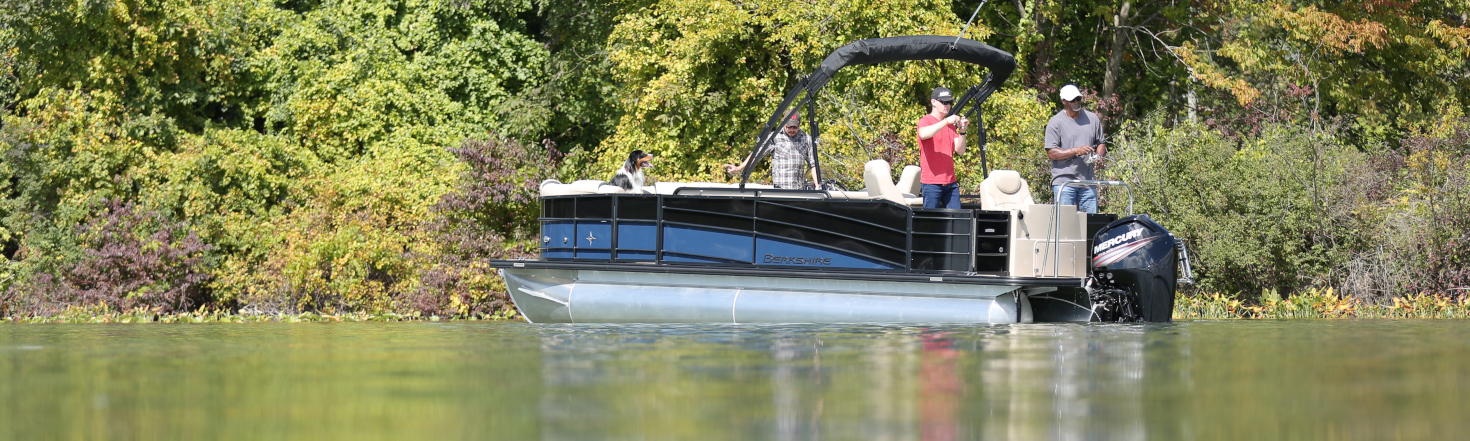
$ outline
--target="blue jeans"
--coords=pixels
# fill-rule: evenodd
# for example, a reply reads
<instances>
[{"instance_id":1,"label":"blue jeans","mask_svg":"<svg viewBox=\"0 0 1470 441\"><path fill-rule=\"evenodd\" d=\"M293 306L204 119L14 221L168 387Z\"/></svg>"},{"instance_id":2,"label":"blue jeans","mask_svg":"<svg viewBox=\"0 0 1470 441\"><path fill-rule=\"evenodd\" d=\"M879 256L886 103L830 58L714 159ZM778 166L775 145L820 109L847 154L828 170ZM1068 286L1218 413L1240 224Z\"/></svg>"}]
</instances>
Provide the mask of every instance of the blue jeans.
<instances>
[{"instance_id":1,"label":"blue jeans","mask_svg":"<svg viewBox=\"0 0 1470 441\"><path fill-rule=\"evenodd\" d=\"M921 189L925 208L939 208L960 209L960 196L957 182L948 184L922 184Z\"/></svg>"},{"instance_id":2,"label":"blue jeans","mask_svg":"<svg viewBox=\"0 0 1470 441\"><path fill-rule=\"evenodd\" d=\"M1097 213L1098 207L1097 196L1097 192L1096 188L1072 186L1065 187L1057 185L1053 186L1054 194L1054 199L1057 205L1074 205L1078 206L1079 210L1088 213Z\"/></svg>"}]
</instances>

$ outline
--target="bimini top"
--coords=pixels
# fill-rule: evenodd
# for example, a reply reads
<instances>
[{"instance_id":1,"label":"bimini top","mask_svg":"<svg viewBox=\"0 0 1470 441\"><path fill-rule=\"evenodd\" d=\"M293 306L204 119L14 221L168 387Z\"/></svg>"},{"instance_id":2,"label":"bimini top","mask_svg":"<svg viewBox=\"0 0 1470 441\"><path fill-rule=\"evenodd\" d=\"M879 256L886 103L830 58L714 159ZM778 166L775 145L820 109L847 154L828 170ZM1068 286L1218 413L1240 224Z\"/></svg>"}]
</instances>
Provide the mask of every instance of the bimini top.
<instances>
[{"instance_id":1,"label":"bimini top","mask_svg":"<svg viewBox=\"0 0 1470 441\"><path fill-rule=\"evenodd\" d=\"M901 61L949 59L973 64L990 70L984 82L972 87L955 102L949 115L960 114L973 102L975 109L1007 80L1015 68L1015 60L1012 54L977 41L949 36L928 35L892 37L862 40L845 45L828 55L815 71L798 81L762 129L757 138L758 142L752 153L752 158L762 158L777 132L778 123L796 114L812 102L819 92L841 68L850 66L876 64ZM747 167L742 174L742 186L748 179L753 167ZM793 108L792 104L804 91L806 97ZM983 125L980 129L980 146L985 145Z\"/></svg>"}]
</instances>

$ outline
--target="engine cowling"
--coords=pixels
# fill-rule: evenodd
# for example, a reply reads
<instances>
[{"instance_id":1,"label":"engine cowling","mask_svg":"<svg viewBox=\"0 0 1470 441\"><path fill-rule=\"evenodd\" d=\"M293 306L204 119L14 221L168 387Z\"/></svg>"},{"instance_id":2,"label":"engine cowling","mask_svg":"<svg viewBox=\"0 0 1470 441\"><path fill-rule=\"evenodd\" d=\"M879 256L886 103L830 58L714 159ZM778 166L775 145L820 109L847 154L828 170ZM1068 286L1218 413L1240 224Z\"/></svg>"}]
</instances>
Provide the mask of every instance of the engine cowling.
<instances>
[{"instance_id":1,"label":"engine cowling","mask_svg":"<svg viewBox=\"0 0 1470 441\"><path fill-rule=\"evenodd\" d=\"M1120 320L1129 321L1141 319L1146 322L1171 322L1178 277L1178 249L1175 237L1144 213L1123 218L1107 225L1096 234L1092 253L1093 283L1089 290L1095 304L1094 311L1099 311L1098 305L1103 304L1107 314L1100 313L1100 319L1108 321Z\"/></svg>"}]
</instances>

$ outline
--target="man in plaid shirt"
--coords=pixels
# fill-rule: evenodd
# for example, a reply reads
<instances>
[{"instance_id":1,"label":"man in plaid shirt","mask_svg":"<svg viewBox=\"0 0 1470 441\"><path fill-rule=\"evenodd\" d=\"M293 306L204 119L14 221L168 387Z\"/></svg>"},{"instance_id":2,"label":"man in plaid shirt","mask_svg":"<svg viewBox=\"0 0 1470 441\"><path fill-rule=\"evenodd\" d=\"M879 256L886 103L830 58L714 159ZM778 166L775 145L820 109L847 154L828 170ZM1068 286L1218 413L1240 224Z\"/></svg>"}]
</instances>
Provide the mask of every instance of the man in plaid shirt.
<instances>
[{"instance_id":1,"label":"man in plaid shirt","mask_svg":"<svg viewBox=\"0 0 1470 441\"><path fill-rule=\"evenodd\" d=\"M813 183L817 180L814 165L812 138L800 130L799 116L793 115L785 124L782 132L774 137L772 145L772 180L776 187L786 189L802 189L810 187L803 172L809 172ZM728 173L736 173L741 171L751 163L751 158L747 157L741 165L725 164Z\"/></svg>"}]
</instances>

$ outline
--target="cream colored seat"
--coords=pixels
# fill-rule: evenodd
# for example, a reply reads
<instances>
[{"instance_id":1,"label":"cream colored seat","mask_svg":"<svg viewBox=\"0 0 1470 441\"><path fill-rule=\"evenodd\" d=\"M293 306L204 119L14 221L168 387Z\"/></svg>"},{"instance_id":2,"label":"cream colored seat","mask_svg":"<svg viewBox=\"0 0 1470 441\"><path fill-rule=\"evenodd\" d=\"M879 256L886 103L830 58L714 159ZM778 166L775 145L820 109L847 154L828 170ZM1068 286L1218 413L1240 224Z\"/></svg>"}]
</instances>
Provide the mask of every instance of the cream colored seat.
<instances>
[{"instance_id":1,"label":"cream colored seat","mask_svg":"<svg viewBox=\"0 0 1470 441\"><path fill-rule=\"evenodd\" d=\"M920 177L921 167L914 165L907 165L901 172L897 187L902 192L912 195L908 197L921 197L922 191Z\"/></svg>"},{"instance_id":2,"label":"cream colored seat","mask_svg":"<svg viewBox=\"0 0 1470 441\"><path fill-rule=\"evenodd\" d=\"M894 183L892 179L891 168L887 161L879 159L866 162L864 168L864 178L869 196L875 199L885 199L899 204L911 206L923 206L923 199L915 197L911 194L905 195Z\"/></svg>"},{"instance_id":3,"label":"cream colored seat","mask_svg":"<svg viewBox=\"0 0 1470 441\"><path fill-rule=\"evenodd\" d=\"M829 190L826 192L830 195L831 199L848 200L870 200L874 198L866 191L853 191Z\"/></svg>"},{"instance_id":4,"label":"cream colored seat","mask_svg":"<svg viewBox=\"0 0 1470 441\"><path fill-rule=\"evenodd\" d=\"M981 210L1018 210L1025 211L1028 206L1035 204L1030 192L1028 183L1015 170L995 170L980 184L981 202Z\"/></svg>"},{"instance_id":5,"label":"cream colored seat","mask_svg":"<svg viewBox=\"0 0 1470 441\"><path fill-rule=\"evenodd\" d=\"M598 180L581 180L570 183L562 183L553 179L544 180L540 185L540 196L547 196L575 195L588 194L616 194L625 192L623 188Z\"/></svg>"}]
</instances>

